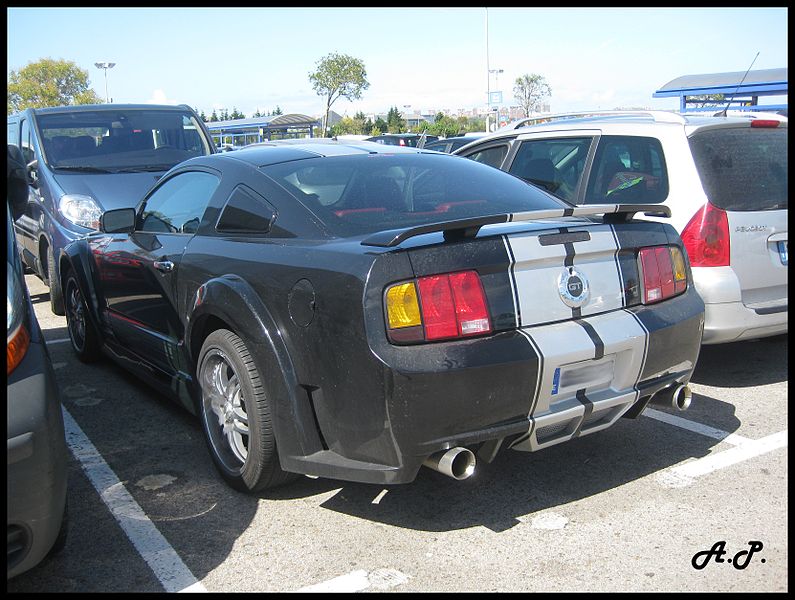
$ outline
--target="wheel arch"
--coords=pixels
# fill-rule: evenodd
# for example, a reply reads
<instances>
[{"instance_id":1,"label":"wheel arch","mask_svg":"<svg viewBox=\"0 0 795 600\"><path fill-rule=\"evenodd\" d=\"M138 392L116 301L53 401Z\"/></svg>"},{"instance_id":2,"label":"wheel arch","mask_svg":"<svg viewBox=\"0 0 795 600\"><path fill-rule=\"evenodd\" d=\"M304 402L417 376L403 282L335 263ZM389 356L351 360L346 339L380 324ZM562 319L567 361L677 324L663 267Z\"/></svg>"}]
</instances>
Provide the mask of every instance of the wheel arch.
<instances>
[{"instance_id":1,"label":"wheel arch","mask_svg":"<svg viewBox=\"0 0 795 600\"><path fill-rule=\"evenodd\" d=\"M198 379L198 359L204 341L214 330L229 329L242 339L252 357L270 396L274 430L281 460L299 456L306 456L323 449L317 435L312 414L304 388L299 384L293 360L282 337L281 331L273 315L250 284L238 276L226 275L211 279L200 286L194 295L193 306L189 308L189 315L185 338L186 348ZM197 399L200 392L197 379Z\"/></svg>"}]
</instances>

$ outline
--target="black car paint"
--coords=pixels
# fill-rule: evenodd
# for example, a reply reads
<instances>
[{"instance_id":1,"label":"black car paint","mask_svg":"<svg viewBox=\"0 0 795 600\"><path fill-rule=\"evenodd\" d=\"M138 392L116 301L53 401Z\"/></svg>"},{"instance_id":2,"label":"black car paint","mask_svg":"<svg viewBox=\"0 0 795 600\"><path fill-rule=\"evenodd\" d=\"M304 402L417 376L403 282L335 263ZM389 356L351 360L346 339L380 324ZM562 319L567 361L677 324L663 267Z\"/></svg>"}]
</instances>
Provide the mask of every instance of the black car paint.
<instances>
[{"instance_id":1,"label":"black car paint","mask_svg":"<svg viewBox=\"0 0 795 600\"><path fill-rule=\"evenodd\" d=\"M235 153L215 156L212 163L197 158L174 169L166 177L211 164L221 165L225 174L195 234L97 234L68 246L64 259L75 272L90 306L90 318L100 332L108 354L196 414L198 394L194 369L203 339L219 325L234 331L245 341L269 390L282 469L333 478L376 483L412 482L424 459L437 450L526 433L533 389L542 359L513 327L516 320L509 284L501 263L505 259L500 236L508 231L548 231L550 224L512 223L479 234L476 239L446 242L442 234L426 234L389 249L363 245L360 238L332 239L306 208ZM386 337L382 299L385 287L392 282L473 267L483 280L495 330L490 336L412 346L393 346ZM629 308L650 332L649 345L660 348L656 358L647 362L639 386L647 396L689 373L670 372L671 355L697 357L704 306L692 285L686 293L654 307L640 306L629 288L625 294L636 303ZM214 228L233 186L244 182L262 191L277 210L280 229L273 235L221 234ZM624 247L682 242L668 224L615 224ZM101 274L96 258L110 248L127 266L133 286L108 294L98 282ZM629 287L637 286L635 255L620 257ZM308 157L300 150L284 147L268 155L275 162ZM167 259L180 265L173 275L153 269L153 261ZM129 301L143 292L149 295L150 307ZM668 347L691 339L689 347Z\"/></svg>"}]
</instances>

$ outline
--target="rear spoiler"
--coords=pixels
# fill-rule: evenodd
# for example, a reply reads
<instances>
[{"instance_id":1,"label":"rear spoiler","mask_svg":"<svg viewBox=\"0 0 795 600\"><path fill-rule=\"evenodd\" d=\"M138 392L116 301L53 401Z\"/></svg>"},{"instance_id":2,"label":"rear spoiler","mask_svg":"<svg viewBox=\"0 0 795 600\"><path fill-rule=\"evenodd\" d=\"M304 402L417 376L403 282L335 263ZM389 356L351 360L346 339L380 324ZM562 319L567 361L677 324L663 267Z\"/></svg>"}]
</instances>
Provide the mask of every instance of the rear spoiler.
<instances>
[{"instance_id":1,"label":"rear spoiler","mask_svg":"<svg viewBox=\"0 0 795 600\"><path fill-rule=\"evenodd\" d=\"M664 205L620 204L594 204L573 207L530 211L518 213L507 213L460 219L411 227L380 231L365 238L360 244L367 246L384 247L393 247L412 237L428 233L442 232L446 241L475 237L482 226L502 223L601 215L605 223L617 223L629 221L636 213L641 212L648 216L671 217L670 208Z\"/></svg>"}]
</instances>

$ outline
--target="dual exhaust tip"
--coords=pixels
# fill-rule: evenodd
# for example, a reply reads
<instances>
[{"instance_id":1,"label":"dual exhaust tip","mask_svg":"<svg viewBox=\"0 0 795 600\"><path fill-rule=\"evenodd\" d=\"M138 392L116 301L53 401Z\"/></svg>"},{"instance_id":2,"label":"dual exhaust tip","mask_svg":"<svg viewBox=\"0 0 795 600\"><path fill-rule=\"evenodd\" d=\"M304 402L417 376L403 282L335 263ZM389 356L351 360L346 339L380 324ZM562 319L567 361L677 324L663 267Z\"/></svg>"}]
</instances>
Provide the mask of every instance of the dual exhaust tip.
<instances>
[{"instance_id":1,"label":"dual exhaust tip","mask_svg":"<svg viewBox=\"0 0 795 600\"><path fill-rule=\"evenodd\" d=\"M450 449L440 451L430 455L423 463L423 465L454 479L459 480L467 479L474 474L476 463L476 458L473 452L463 447L455 447ZM675 384L656 393L651 399L651 403L672 407L680 411L688 410L692 400L692 389L686 384Z\"/></svg>"},{"instance_id":2,"label":"dual exhaust tip","mask_svg":"<svg viewBox=\"0 0 795 600\"><path fill-rule=\"evenodd\" d=\"M463 480L473 475L475 470L476 460L474 453L466 448L460 447L457 447L437 452L429 456L422 464L428 467L452 478L458 480Z\"/></svg>"},{"instance_id":3,"label":"dual exhaust tip","mask_svg":"<svg viewBox=\"0 0 795 600\"><path fill-rule=\"evenodd\" d=\"M692 389L686 384L675 384L658 392L651 398L651 402L655 404L671 407L683 412L688 409L692 400Z\"/></svg>"}]
</instances>

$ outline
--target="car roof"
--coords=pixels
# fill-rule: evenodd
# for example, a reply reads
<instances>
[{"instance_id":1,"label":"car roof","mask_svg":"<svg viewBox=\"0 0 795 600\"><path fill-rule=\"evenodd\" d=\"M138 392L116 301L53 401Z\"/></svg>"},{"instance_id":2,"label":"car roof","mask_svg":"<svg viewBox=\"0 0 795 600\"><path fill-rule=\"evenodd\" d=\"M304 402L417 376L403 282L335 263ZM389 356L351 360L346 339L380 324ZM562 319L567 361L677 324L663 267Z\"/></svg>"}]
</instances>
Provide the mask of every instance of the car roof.
<instances>
[{"instance_id":1,"label":"car roof","mask_svg":"<svg viewBox=\"0 0 795 600\"><path fill-rule=\"evenodd\" d=\"M212 160L216 157L220 157L243 161L258 167L284 162L309 158L352 155L385 154L416 154L424 151L415 147L387 146L373 142L359 141L334 140L329 138L305 139L284 140L265 142L252 144L241 148L232 153L227 153L212 155ZM210 156L196 158L190 161L207 160Z\"/></svg>"},{"instance_id":2,"label":"car roof","mask_svg":"<svg viewBox=\"0 0 795 600\"><path fill-rule=\"evenodd\" d=\"M83 105L73 105L52 107L36 108L30 109L36 114L63 113L108 110L136 110L140 109L153 110L173 110L183 112L187 109L192 110L189 106L185 105L134 104L87 104Z\"/></svg>"}]
</instances>

